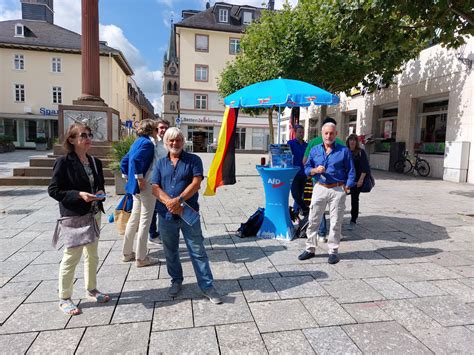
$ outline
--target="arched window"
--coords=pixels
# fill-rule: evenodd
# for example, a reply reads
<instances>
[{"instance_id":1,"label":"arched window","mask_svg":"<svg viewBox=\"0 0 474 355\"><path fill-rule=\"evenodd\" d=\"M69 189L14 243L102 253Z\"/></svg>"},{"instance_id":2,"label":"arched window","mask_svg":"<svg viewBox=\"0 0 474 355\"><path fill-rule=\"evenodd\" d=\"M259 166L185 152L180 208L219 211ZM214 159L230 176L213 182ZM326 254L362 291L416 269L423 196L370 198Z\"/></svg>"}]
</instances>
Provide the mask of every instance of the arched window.
<instances>
[{"instance_id":1,"label":"arched window","mask_svg":"<svg viewBox=\"0 0 474 355\"><path fill-rule=\"evenodd\" d=\"M173 89L174 92L177 92L178 91L178 87L176 82L174 82Z\"/></svg>"},{"instance_id":2,"label":"arched window","mask_svg":"<svg viewBox=\"0 0 474 355\"><path fill-rule=\"evenodd\" d=\"M168 93L169 92L172 90L172 86L171 82L168 82L167 89Z\"/></svg>"},{"instance_id":3,"label":"arched window","mask_svg":"<svg viewBox=\"0 0 474 355\"><path fill-rule=\"evenodd\" d=\"M176 110L175 103L172 101L170 104L170 111L175 111Z\"/></svg>"}]
</instances>

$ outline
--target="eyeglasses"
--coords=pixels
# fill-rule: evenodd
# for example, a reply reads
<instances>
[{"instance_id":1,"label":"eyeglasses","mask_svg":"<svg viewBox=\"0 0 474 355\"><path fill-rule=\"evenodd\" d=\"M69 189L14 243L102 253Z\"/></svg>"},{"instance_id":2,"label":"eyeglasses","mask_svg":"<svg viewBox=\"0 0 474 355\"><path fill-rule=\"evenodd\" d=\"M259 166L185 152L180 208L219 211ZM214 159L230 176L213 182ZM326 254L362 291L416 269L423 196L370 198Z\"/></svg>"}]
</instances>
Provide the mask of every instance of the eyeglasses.
<instances>
[{"instance_id":1,"label":"eyeglasses","mask_svg":"<svg viewBox=\"0 0 474 355\"><path fill-rule=\"evenodd\" d=\"M86 133L84 132L82 133L78 136L82 139L85 139L90 138L88 139L93 139L94 135L91 133Z\"/></svg>"}]
</instances>

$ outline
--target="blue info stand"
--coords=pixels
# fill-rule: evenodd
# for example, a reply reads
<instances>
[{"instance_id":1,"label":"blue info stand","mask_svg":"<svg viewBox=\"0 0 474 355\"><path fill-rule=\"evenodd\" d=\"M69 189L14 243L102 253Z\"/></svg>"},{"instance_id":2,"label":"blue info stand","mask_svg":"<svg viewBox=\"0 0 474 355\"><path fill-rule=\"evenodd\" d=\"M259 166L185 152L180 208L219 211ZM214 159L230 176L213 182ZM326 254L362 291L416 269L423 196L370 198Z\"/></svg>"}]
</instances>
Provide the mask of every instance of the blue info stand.
<instances>
[{"instance_id":1,"label":"blue info stand","mask_svg":"<svg viewBox=\"0 0 474 355\"><path fill-rule=\"evenodd\" d=\"M263 223L256 237L267 239L279 239L292 240L294 236L294 228L290 218L289 209L289 194L293 180L300 168L275 168L260 166L256 166L257 170L261 177L263 182L266 202Z\"/></svg>"}]
</instances>

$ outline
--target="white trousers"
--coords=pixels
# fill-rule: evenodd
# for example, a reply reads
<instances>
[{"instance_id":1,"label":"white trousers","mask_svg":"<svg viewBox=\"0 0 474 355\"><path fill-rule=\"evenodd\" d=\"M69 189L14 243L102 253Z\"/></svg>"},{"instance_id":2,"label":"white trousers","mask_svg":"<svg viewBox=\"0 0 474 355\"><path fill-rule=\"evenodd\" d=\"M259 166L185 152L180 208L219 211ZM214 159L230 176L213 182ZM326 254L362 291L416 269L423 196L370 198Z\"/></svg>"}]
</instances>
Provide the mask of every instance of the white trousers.
<instances>
[{"instance_id":1,"label":"white trousers","mask_svg":"<svg viewBox=\"0 0 474 355\"><path fill-rule=\"evenodd\" d=\"M317 184L314 187L311 200L309 216L309 222L307 232L306 251L314 253L317 245L317 238L319 226L327 205L329 204L330 224L328 243L329 254L333 254L337 253L342 235L341 232L345 206L346 195L342 186L331 188L327 188Z\"/></svg>"},{"instance_id":2,"label":"white trousers","mask_svg":"<svg viewBox=\"0 0 474 355\"><path fill-rule=\"evenodd\" d=\"M149 231L156 203L156 198L152 193L152 189L151 185L147 184L146 189L133 196L133 206L130 217L125 230L123 246L123 255L128 255L132 253L135 236L137 233L136 259L143 260L147 254L147 244Z\"/></svg>"}]
</instances>

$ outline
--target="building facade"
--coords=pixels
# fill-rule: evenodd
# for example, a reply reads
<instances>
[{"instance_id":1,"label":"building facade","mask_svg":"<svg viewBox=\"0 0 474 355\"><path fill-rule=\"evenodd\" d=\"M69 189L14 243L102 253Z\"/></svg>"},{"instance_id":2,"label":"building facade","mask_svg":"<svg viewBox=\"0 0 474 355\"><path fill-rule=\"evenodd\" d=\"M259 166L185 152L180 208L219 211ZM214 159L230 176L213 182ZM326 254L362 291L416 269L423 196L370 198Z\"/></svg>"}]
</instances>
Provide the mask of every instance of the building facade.
<instances>
[{"instance_id":1,"label":"building facade","mask_svg":"<svg viewBox=\"0 0 474 355\"><path fill-rule=\"evenodd\" d=\"M175 61L169 49L167 54L169 69L173 68L177 65L175 73L177 77L166 75L168 69L165 64L164 86L172 85L171 95L164 94L164 107L163 112L169 116L180 117L175 123L180 126L189 142L193 142L193 151L198 152L208 151L217 141L225 107L217 89L217 81L220 74L229 62L234 60L236 55L240 52L240 40L246 26L259 17L262 9L250 6L239 6L217 1L212 7L208 2L204 11L189 10L182 13L183 19L178 23L174 25L175 37ZM269 138L268 119L266 115L255 117L239 113L237 128L236 150L252 150L261 151L267 149ZM176 98L174 82L176 82L179 94ZM168 87L164 87L164 93L169 93ZM172 105L178 96L179 99L175 106ZM172 111L173 106L176 110Z\"/></svg>"},{"instance_id":2,"label":"building facade","mask_svg":"<svg viewBox=\"0 0 474 355\"><path fill-rule=\"evenodd\" d=\"M359 93L352 96L341 95L341 105L328 108L328 114L337 120L340 136L344 138L351 133L374 138L374 143L365 145L370 155L371 166L378 169L389 170L390 156L389 151L394 142L404 143L405 149L412 153L417 153L429 162L431 169L430 176L450 181L474 183L474 71L471 64L474 59L474 38L470 37L464 46L456 50L443 48L439 45L433 46L422 51L418 58L410 61L392 85L364 95ZM301 121L305 126L309 138L319 134L319 110L315 107L301 110ZM287 119L283 126L282 139L288 139L288 121L289 111L284 115Z\"/></svg>"},{"instance_id":3,"label":"building facade","mask_svg":"<svg viewBox=\"0 0 474 355\"><path fill-rule=\"evenodd\" d=\"M16 147L34 148L36 137L45 137L52 143L58 136L58 125L57 112L59 104L69 104L81 95L81 57L80 53L81 41L80 35L53 24L52 0L44 1L22 0L22 19L0 22L0 93L0 135L12 136ZM131 86L133 71L121 51L107 46L106 42L100 42L100 70L101 96L109 106L119 111L122 120L154 117L154 108L135 84Z\"/></svg>"}]
</instances>

